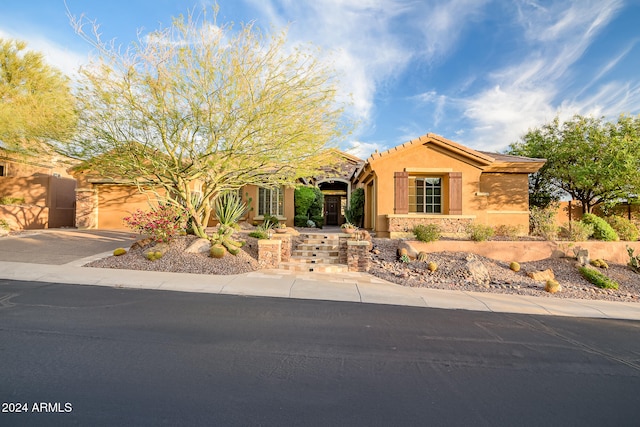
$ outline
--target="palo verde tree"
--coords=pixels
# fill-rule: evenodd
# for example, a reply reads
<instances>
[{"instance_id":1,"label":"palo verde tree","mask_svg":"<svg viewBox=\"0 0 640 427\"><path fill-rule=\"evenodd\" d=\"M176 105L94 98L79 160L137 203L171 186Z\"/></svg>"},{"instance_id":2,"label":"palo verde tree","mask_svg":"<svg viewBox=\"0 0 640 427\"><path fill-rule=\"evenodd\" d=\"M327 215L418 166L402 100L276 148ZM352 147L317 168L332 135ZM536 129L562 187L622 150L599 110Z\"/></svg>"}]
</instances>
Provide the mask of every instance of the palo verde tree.
<instances>
[{"instance_id":1,"label":"palo verde tree","mask_svg":"<svg viewBox=\"0 0 640 427\"><path fill-rule=\"evenodd\" d=\"M543 199L546 193L551 199L558 194L553 189L560 189L582 204L584 213L590 213L595 205L625 198L638 193L640 187L640 117L620 116L616 122L608 122L603 118L594 118L577 115L563 123L556 117L552 122L530 131L518 142L511 145L509 153L533 157L546 158L547 162L534 179L538 180L540 192L531 198Z\"/></svg>"},{"instance_id":2,"label":"palo verde tree","mask_svg":"<svg viewBox=\"0 0 640 427\"><path fill-rule=\"evenodd\" d=\"M57 141L67 140L74 133L75 119L75 102L69 84L68 78L51 66L47 65L41 53L27 50L27 45L24 41L0 39L0 138L9 150L26 153L37 154Z\"/></svg>"},{"instance_id":3,"label":"palo verde tree","mask_svg":"<svg viewBox=\"0 0 640 427\"><path fill-rule=\"evenodd\" d=\"M221 195L251 184L274 188L283 185L293 185L299 177L314 175L328 158L319 154L347 131L347 123L343 118L343 108L337 103L336 82L333 72L316 57L317 52L303 47L289 48L286 31L265 33L250 23L236 30L230 25L218 26L215 12L211 20L204 10L200 15L175 18L171 26L148 34L124 50L101 40L96 24L72 17L72 23L80 35L93 44L99 54L99 59L81 70L82 80L78 88L79 137L69 148L75 155L87 160L87 166L104 176L128 179L144 188L163 188L169 201L182 204L190 216L195 234L203 237L216 199Z\"/></svg>"}]
</instances>

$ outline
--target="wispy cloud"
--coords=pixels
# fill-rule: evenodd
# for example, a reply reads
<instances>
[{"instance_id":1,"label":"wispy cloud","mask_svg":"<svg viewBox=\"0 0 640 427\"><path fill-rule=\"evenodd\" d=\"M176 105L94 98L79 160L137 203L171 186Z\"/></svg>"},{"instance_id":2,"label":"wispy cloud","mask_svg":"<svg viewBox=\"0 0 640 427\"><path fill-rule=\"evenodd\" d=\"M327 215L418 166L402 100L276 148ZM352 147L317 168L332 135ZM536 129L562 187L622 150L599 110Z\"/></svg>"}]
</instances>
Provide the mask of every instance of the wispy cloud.
<instances>
[{"instance_id":1,"label":"wispy cloud","mask_svg":"<svg viewBox=\"0 0 640 427\"><path fill-rule=\"evenodd\" d=\"M564 93L564 88L574 72L572 68L583 55L598 34L611 20L623 5L620 0L596 1L559 2L544 6L532 1L518 2L517 17L528 45L526 52L519 61L490 73L488 79L490 86L461 101L464 115L472 122L473 128L465 138L468 145L491 150L500 150L516 140L528 129L550 120L556 115L571 110L569 114L587 114L597 110L605 114L616 109L620 104L607 95L614 87L619 96L626 90L632 95L632 88L624 85L614 85L600 91L590 99L579 102L562 100L571 94ZM595 78L599 78L607 71L605 66Z\"/></svg>"}]
</instances>

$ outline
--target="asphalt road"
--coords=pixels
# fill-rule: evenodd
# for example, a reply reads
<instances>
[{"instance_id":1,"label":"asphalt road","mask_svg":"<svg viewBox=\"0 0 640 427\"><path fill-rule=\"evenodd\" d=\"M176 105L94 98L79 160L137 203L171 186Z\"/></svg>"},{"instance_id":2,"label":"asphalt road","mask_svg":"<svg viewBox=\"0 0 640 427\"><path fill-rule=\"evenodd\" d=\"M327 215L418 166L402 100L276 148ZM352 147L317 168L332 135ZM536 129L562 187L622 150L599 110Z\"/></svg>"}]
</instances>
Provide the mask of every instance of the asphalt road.
<instances>
[{"instance_id":1,"label":"asphalt road","mask_svg":"<svg viewBox=\"0 0 640 427\"><path fill-rule=\"evenodd\" d=\"M0 425L146 425L401 426L594 425L637 426L640 420L640 322L520 315L316 301L304 301L8 281L0 279Z\"/></svg>"}]
</instances>

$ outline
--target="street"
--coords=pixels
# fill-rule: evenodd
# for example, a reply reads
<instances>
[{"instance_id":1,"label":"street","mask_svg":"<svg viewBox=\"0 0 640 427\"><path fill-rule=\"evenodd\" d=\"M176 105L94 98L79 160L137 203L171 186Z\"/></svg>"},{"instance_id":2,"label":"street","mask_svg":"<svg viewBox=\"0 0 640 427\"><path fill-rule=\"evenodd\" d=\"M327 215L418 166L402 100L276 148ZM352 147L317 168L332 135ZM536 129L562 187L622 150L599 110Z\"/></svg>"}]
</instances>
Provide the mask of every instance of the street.
<instances>
[{"instance_id":1,"label":"street","mask_svg":"<svg viewBox=\"0 0 640 427\"><path fill-rule=\"evenodd\" d=\"M1 280L0 285L0 425L212 425L441 426L639 425L640 410L640 322L431 309L383 305L139 290Z\"/></svg>"}]
</instances>

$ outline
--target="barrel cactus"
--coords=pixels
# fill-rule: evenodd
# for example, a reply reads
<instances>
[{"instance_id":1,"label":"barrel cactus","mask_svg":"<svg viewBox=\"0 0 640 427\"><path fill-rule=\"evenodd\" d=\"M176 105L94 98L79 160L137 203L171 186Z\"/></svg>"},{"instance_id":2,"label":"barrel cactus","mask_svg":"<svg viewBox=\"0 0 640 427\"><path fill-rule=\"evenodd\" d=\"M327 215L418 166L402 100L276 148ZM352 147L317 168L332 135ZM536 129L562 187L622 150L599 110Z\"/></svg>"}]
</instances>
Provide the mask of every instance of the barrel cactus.
<instances>
[{"instance_id":1,"label":"barrel cactus","mask_svg":"<svg viewBox=\"0 0 640 427\"><path fill-rule=\"evenodd\" d=\"M223 258L226 252L226 248L222 245L220 244L216 244L211 246L210 252L210 256L214 258Z\"/></svg>"},{"instance_id":2,"label":"barrel cactus","mask_svg":"<svg viewBox=\"0 0 640 427\"><path fill-rule=\"evenodd\" d=\"M559 282L553 279L548 279L545 285L545 290L548 292L553 294L561 290L561 286L560 286Z\"/></svg>"},{"instance_id":3,"label":"barrel cactus","mask_svg":"<svg viewBox=\"0 0 640 427\"><path fill-rule=\"evenodd\" d=\"M114 250L113 253L114 256L119 256L123 255L127 253L126 249L122 248L118 248Z\"/></svg>"},{"instance_id":4,"label":"barrel cactus","mask_svg":"<svg viewBox=\"0 0 640 427\"><path fill-rule=\"evenodd\" d=\"M516 272L519 272L520 270L520 265L519 263L514 261L515 262L511 262L509 267L512 271Z\"/></svg>"},{"instance_id":5,"label":"barrel cactus","mask_svg":"<svg viewBox=\"0 0 640 427\"><path fill-rule=\"evenodd\" d=\"M428 256L426 252L422 251L418 253L417 258L418 261L422 261L422 262L426 261Z\"/></svg>"},{"instance_id":6,"label":"barrel cactus","mask_svg":"<svg viewBox=\"0 0 640 427\"><path fill-rule=\"evenodd\" d=\"M433 262L429 262L427 266L428 270L433 273L434 272L438 269L438 267L437 263Z\"/></svg>"}]
</instances>

